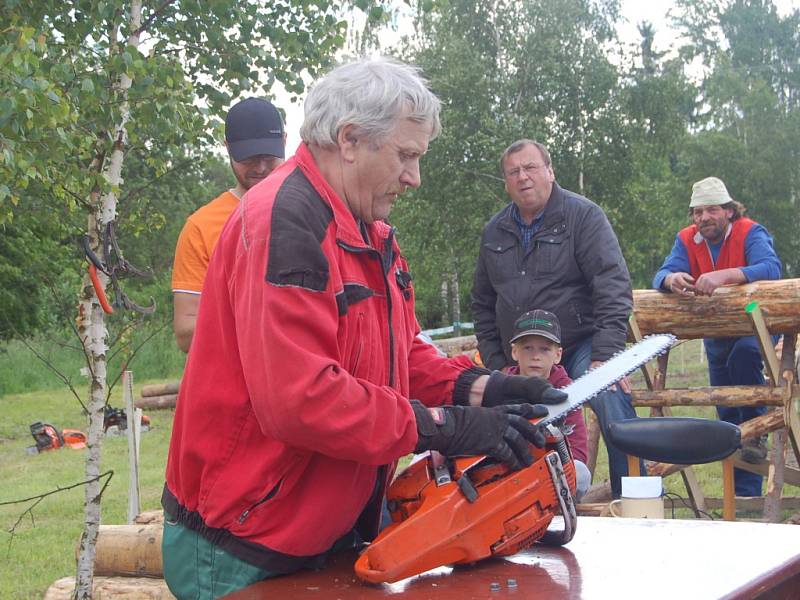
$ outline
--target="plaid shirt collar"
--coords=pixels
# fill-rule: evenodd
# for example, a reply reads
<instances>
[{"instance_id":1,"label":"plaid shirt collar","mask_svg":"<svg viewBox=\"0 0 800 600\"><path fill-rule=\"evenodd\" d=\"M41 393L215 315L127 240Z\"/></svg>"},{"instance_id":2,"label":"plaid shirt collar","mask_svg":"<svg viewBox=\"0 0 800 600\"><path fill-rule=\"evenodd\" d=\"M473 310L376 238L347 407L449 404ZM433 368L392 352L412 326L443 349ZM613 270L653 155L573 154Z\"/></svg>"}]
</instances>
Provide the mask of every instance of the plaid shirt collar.
<instances>
[{"instance_id":1,"label":"plaid shirt collar","mask_svg":"<svg viewBox=\"0 0 800 600\"><path fill-rule=\"evenodd\" d=\"M517 205L512 203L511 212L512 219L514 220L519 229L523 244L524 249L527 251L530 245L531 240L533 236L540 228L544 217L544 211L541 211L539 215L533 219L530 225L526 224L522 218Z\"/></svg>"}]
</instances>

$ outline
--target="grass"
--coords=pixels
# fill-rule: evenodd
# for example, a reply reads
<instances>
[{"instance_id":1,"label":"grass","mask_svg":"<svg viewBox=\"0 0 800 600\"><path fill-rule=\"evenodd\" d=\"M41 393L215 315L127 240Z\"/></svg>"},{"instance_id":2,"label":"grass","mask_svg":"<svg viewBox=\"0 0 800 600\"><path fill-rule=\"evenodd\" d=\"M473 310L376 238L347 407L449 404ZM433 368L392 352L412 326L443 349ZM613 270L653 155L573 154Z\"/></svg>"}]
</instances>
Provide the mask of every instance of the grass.
<instances>
[{"instance_id":1,"label":"grass","mask_svg":"<svg viewBox=\"0 0 800 600\"><path fill-rule=\"evenodd\" d=\"M24 341L14 340L0 344L0 396L23 393L34 390L63 389L64 385L54 369L70 381L81 395L85 391L84 379L80 373L85 364L83 354L76 347L77 342L72 334L64 332L52 334L42 334ZM131 346L135 347L158 328L154 335L134 357L131 367L141 379L156 379L179 378L184 366L185 356L176 346L171 327L161 327L155 322L135 331L130 340ZM123 353L119 353L110 360L108 371L109 382L119 373ZM52 368L45 367L44 360L51 364Z\"/></svg>"},{"instance_id":2,"label":"grass","mask_svg":"<svg viewBox=\"0 0 800 600\"><path fill-rule=\"evenodd\" d=\"M0 598L41 598L47 587L56 580L75 573L75 550L82 530L84 491L83 486L47 497L19 522L13 535L7 533L31 502L0 506L0 525L4 533L0 538ZM5 396L0 401L0 480L3 484L0 494L0 503L34 496L84 480L84 452L64 448L36 455L26 455L25 448L34 443L27 426L34 421L44 420L60 428L71 427L86 430L85 421L75 400L66 389ZM141 505L143 510L159 508L172 421L172 411L146 411L151 420L151 430L142 434L141 445L140 486ZM113 470L114 474L104 494L102 506L102 522L108 524L126 523L128 485L127 438L122 436L104 438L102 471ZM110 403L116 407L123 406L121 396L115 395Z\"/></svg>"},{"instance_id":3,"label":"grass","mask_svg":"<svg viewBox=\"0 0 800 600\"><path fill-rule=\"evenodd\" d=\"M28 428L32 422L43 420L62 428L71 427L85 430L85 422L75 399L63 388L23 393L8 393L0 398L0 496L0 503L33 496L84 480L84 452L62 449L32 456L26 455L25 447L34 444ZM84 492L82 487L49 496L18 524L13 536L7 533L0 536L0 598L39 598L53 581L75 573L75 549L82 529ZM142 510L159 509L173 412L168 411L146 411L152 421L152 429L141 437L140 491ZM103 497L102 522L106 524L126 523L128 478L126 437L109 437L104 440L102 470L113 469L114 475ZM699 344L692 342L677 347L671 354L668 387L706 385L706 365L699 363ZM43 382L41 378L49 375L17 346L0 357L0 373L10 365L16 370L3 376L7 383L26 372L30 387L52 386L52 381ZM155 344L154 356L142 355L142 371L136 371L136 397L146 374L158 368L169 369L176 359L170 355L173 346L164 342ZM722 497L721 466L717 463L694 467L706 496ZM7 532L31 503L0 506L0 527ZM608 472L605 451L601 446L594 482L606 480ZM714 418L714 409L677 408L675 414ZM665 480L665 490L685 496L681 477L673 476ZM121 393L118 388L112 396L111 405L122 407ZM800 489L788 486L783 489L786 496L800 495ZM642 386L641 377L634 377L634 386ZM688 511L680 511L676 516L689 517ZM641 416L646 416L647 410L640 410Z\"/></svg>"}]
</instances>

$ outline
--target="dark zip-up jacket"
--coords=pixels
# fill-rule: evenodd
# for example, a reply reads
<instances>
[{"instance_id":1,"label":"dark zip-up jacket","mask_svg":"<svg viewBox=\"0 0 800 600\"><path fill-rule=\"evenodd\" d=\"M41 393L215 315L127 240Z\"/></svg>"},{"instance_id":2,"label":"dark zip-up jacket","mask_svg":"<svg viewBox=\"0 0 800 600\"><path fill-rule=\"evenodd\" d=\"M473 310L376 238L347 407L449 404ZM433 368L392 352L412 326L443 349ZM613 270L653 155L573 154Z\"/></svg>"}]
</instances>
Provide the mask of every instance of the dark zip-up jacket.
<instances>
[{"instance_id":1,"label":"dark zip-up jacket","mask_svg":"<svg viewBox=\"0 0 800 600\"><path fill-rule=\"evenodd\" d=\"M488 368L500 369L513 363L509 344L515 319L528 310L545 309L554 313L560 321L563 347L568 354L576 344L588 336L592 336L592 360L606 360L625 346L628 318L632 310L632 293L629 273L617 239L602 209L589 200L555 184L544 210L542 225L532 239L527 252L523 247L519 229L511 216L511 203L492 217L483 230L472 293L472 308L481 359Z\"/></svg>"}]
</instances>

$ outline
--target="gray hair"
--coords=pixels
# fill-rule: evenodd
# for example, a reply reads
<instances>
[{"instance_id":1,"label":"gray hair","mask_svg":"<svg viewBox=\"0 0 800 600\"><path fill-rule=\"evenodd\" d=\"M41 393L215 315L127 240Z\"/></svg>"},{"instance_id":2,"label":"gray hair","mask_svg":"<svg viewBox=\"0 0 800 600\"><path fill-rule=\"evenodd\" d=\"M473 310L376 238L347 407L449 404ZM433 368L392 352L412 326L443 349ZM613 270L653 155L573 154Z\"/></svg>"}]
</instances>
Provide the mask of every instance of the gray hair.
<instances>
[{"instance_id":1,"label":"gray hair","mask_svg":"<svg viewBox=\"0 0 800 600\"><path fill-rule=\"evenodd\" d=\"M545 145L540 142L530 139L521 139L512 143L503 153L500 159L500 166L501 174L505 177L505 161L507 157L520 151L527 146L533 146L538 149L544 161L545 166L551 166L551 157Z\"/></svg>"},{"instance_id":2,"label":"gray hair","mask_svg":"<svg viewBox=\"0 0 800 600\"><path fill-rule=\"evenodd\" d=\"M325 147L336 146L339 129L350 124L373 145L379 146L391 132L399 120L405 118L418 123L430 123L432 127L431 141L441 130L439 115L441 105L439 99L428 89L426 80L421 76L418 68L386 58L364 59L336 67L314 85L311 89L304 104L304 121L300 129L300 136L304 142Z\"/></svg>"}]
</instances>

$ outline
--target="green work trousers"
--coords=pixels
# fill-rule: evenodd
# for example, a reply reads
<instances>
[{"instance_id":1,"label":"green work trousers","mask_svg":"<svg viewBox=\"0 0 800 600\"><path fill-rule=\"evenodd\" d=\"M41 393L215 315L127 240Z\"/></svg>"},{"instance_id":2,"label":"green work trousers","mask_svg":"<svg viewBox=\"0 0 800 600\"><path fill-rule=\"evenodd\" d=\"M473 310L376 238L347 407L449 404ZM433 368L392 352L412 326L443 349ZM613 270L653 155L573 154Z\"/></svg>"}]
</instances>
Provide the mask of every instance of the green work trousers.
<instances>
[{"instance_id":1,"label":"green work trousers","mask_svg":"<svg viewBox=\"0 0 800 600\"><path fill-rule=\"evenodd\" d=\"M188 599L206 600L220 597L262 580L279 575L252 565L214 545L197 533L173 521L166 513L162 543L162 553L164 577L170 590L179 600Z\"/></svg>"}]
</instances>

